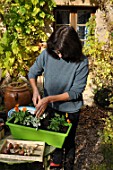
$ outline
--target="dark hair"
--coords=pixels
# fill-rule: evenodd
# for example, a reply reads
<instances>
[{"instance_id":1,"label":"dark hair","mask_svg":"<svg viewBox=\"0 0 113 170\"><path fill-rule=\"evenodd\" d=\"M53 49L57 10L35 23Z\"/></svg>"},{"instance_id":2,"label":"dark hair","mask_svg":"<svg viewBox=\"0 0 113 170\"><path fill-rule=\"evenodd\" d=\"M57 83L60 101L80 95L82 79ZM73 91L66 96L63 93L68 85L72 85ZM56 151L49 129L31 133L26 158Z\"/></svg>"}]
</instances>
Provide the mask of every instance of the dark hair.
<instances>
[{"instance_id":1,"label":"dark hair","mask_svg":"<svg viewBox=\"0 0 113 170\"><path fill-rule=\"evenodd\" d=\"M82 55L83 57L82 50L82 45L77 33L73 27L71 26L62 26L57 29L57 30L52 33L47 42L47 50L49 54L53 57L57 59L59 58L57 54L55 54L54 50L58 50L62 54L62 58L67 61L74 62L76 62L81 61Z\"/></svg>"}]
</instances>

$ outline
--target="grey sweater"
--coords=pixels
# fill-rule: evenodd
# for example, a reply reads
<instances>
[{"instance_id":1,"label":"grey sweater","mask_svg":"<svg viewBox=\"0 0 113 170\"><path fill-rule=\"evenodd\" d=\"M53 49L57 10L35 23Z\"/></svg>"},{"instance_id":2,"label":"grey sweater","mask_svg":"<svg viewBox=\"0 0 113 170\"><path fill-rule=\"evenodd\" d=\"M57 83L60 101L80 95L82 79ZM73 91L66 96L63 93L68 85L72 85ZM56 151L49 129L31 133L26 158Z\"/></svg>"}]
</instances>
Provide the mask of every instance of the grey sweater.
<instances>
[{"instance_id":1,"label":"grey sweater","mask_svg":"<svg viewBox=\"0 0 113 170\"><path fill-rule=\"evenodd\" d=\"M37 76L42 75L43 72L44 74L44 96L54 95L61 94L65 92L68 92L70 99L69 101L56 102L52 103L49 104L50 107L55 109L59 111L71 113L76 112L80 109L83 104L82 96L82 92L84 91L86 85L88 73L88 61L87 57L83 56L83 60L81 62L77 63L67 62L61 58L57 59L55 59L51 56L48 53L46 49L37 57L37 58L35 62L30 69L28 74L28 78L37 78Z\"/></svg>"}]
</instances>

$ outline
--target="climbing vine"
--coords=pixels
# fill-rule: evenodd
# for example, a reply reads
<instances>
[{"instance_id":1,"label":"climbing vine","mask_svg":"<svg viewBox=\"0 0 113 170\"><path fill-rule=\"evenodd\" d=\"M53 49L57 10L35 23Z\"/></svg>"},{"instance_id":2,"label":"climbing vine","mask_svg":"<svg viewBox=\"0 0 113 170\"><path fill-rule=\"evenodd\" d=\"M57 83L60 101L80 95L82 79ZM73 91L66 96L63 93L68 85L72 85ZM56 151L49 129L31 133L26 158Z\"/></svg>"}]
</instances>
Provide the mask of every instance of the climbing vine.
<instances>
[{"instance_id":1,"label":"climbing vine","mask_svg":"<svg viewBox=\"0 0 113 170\"><path fill-rule=\"evenodd\" d=\"M12 78L17 78L19 73L20 75L26 76L29 69L29 68L32 64L36 58L36 57L40 52L39 45L38 47L39 42L47 41L48 35L52 31L50 26L54 19L52 12L52 11L55 6L55 2L52 0L26 0L28 1L22 0L1 0L0 3L0 18L3 23L3 25L5 29L1 32L0 49L0 68L2 68L2 77L5 77L6 73L8 72Z\"/></svg>"},{"instance_id":2,"label":"climbing vine","mask_svg":"<svg viewBox=\"0 0 113 170\"><path fill-rule=\"evenodd\" d=\"M91 67L93 76L93 82L96 86L98 88L94 91L99 93L95 94L95 98L99 104L100 102L100 104L105 107L106 106L113 107L113 91L112 87L113 81L112 76L113 78L113 50L112 52L113 46L113 37L112 33L108 35L109 41L105 42L99 41L98 39L98 35L95 35L95 31L96 27L95 17L94 16L90 18L90 19L86 26L87 26L88 31L87 38L86 42L84 46L84 53L90 57L88 58L91 58L92 63Z\"/></svg>"}]
</instances>

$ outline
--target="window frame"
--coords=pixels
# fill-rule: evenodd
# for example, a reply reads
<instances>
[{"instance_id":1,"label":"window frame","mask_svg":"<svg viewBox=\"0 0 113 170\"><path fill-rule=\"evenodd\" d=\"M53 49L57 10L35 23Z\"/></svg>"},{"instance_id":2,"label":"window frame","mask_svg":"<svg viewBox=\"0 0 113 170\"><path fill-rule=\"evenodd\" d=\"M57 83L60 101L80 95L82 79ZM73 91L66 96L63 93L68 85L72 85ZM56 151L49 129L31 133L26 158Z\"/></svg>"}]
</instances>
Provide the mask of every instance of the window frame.
<instances>
[{"instance_id":1,"label":"window frame","mask_svg":"<svg viewBox=\"0 0 113 170\"><path fill-rule=\"evenodd\" d=\"M54 22L53 27L54 30L55 28L56 30L57 26L64 25L70 25L74 27L77 32L77 27L78 25L81 26L85 26L86 24L87 23L84 24L77 24L77 11L88 10L88 11L91 10L92 12L91 11L91 16L94 15L95 15L96 11L98 8L99 7L91 6L67 6L63 5L65 6L61 6L57 5L59 6L55 7L53 13L56 20L56 12L60 10L66 10L70 12L69 20L69 24L56 24L56 22ZM81 41L85 42L85 39L81 39Z\"/></svg>"}]
</instances>

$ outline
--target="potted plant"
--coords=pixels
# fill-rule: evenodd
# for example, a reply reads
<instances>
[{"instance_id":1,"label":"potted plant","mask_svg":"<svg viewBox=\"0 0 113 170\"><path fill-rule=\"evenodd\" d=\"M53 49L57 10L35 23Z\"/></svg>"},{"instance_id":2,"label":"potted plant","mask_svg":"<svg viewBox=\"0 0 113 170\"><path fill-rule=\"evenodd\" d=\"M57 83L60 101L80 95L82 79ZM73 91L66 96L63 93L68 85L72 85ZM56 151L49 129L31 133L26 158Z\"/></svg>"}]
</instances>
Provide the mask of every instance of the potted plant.
<instances>
[{"instance_id":1,"label":"potted plant","mask_svg":"<svg viewBox=\"0 0 113 170\"><path fill-rule=\"evenodd\" d=\"M24 106L18 107L18 104L15 108L10 111L10 114L12 111L11 117L7 120L6 125L8 125L10 129L12 136L17 139L32 140L44 141L45 142L48 144L58 148L62 148L63 142L64 144L65 139L68 135L72 125L69 121L69 119L67 123L67 120L65 116L61 116L60 118L60 115L56 113L54 117L49 120L48 117L48 112L44 112L46 113L41 117L39 119L34 116L34 114L31 114L30 111L31 107L30 110L27 106L26 109ZM61 130L65 129L63 128L64 126L66 131L62 131ZM35 107L34 110L35 112Z\"/></svg>"}]
</instances>

